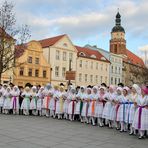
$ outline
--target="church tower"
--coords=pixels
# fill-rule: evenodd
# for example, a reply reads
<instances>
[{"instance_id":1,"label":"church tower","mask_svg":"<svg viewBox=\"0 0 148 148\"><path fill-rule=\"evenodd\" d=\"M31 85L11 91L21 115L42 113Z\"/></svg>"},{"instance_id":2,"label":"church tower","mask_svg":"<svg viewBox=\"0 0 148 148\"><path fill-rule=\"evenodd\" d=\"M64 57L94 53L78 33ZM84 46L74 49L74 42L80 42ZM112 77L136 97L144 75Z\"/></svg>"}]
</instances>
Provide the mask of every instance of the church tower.
<instances>
[{"instance_id":1,"label":"church tower","mask_svg":"<svg viewBox=\"0 0 148 148\"><path fill-rule=\"evenodd\" d=\"M126 55L126 44L125 35L125 31L123 27L121 25L121 16L119 12L116 14L115 25L112 29L111 33L110 48L110 52L115 54L119 54Z\"/></svg>"}]
</instances>

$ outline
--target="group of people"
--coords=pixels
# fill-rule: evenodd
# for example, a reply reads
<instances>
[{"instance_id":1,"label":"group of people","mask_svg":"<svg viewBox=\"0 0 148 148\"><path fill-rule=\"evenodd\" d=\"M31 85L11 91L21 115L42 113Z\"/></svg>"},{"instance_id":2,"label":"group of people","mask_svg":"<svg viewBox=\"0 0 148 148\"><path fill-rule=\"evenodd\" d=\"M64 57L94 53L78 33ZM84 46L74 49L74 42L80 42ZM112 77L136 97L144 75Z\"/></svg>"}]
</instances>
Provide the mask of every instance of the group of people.
<instances>
[{"instance_id":1,"label":"group of people","mask_svg":"<svg viewBox=\"0 0 148 148\"><path fill-rule=\"evenodd\" d=\"M144 86L141 87L134 83L132 87L127 87L120 86L116 87L111 85L107 88L103 83L101 86L85 87L81 86L76 88L74 86L70 85L66 91L63 86L53 86L50 84L48 84L44 87L39 88L35 86L29 87L28 86L23 89L19 89L17 85L12 87L0 85L0 108L1 113L8 114L12 113L15 114L21 114L20 111L22 111L22 114L25 115L43 116L56 118L61 119L66 119L72 121L77 120L83 123L91 124L94 126L96 125L101 127L106 126L110 128L115 128L121 132L125 132L129 131L129 135L134 135L138 134L140 139L141 139L148 135L148 87Z\"/></svg>"}]
</instances>

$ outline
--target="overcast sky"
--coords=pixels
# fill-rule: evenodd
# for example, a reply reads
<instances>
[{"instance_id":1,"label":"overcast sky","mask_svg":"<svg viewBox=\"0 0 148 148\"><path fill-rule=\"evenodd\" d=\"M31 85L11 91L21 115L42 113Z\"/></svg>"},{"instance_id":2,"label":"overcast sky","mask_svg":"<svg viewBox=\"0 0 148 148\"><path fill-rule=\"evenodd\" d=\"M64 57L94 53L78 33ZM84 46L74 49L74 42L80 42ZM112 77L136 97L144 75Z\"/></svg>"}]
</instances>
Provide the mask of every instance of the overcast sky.
<instances>
[{"instance_id":1,"label":"overcast sky","mask_svg":"<svg viewBox=\"0 0 148 148\"><path fill-rule=\"evenodd\" d=\"M15 6L15 10L18 23L23 24L29 24L31 31L31 39L42 39L62 34L68 34L74 44L81 45L89 44L97 46L109 51L109 46L110 34L111 30L115 23L115 16L119 7L120 11L122 22L121 22L126 32L127 48L134 52L139 53L139 48L144 46L148 44L148 0L88 0L7 0L14 2Z\"/></svg>"}]
</instances>

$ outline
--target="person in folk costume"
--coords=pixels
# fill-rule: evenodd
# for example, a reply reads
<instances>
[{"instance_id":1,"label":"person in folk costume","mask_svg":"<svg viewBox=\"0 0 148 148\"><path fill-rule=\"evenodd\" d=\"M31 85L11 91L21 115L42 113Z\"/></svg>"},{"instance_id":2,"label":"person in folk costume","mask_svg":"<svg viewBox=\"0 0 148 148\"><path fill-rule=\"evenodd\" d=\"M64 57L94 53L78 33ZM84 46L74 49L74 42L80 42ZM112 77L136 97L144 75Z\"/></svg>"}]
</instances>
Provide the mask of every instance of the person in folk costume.
<instances>
[{"instance_id":1,"label":"person in folk costume","mask_svg":"<svg viewBox=\"0 0 148 148\"><path fill-rule=\"evenodd\" d=\"M112 103L112 102L115 97L115 92L114 94L115 88L115 86L111 85L110 84L108 91L105 96L105 98L106 102L103 110L102 117L103 118L105 119L105 123L109 125L109 128L112 128L113 126L113 124L115 119L115 117L112 121L110 117L111 117L111 112L115 111L115 108L112 107L114 107Z\"/></svg>"},{"instance_id":2,"label":"person in folk costume","mask_svg":"<svg viewBox=\"0 0 148 148\"><path fill-rule=\"evenodd\" d=\"M64 101L63 108L64 115L64 119L68 119L68 109L69 103L68 96L70 95L72 87L74 86L70 85L69 85L67 90L68 91L64 93L63 97Z\"/></svg>"},{"instance_id":3,"label":"person in folk costume","mask_svg":"<svg viewBox=\"0 0 148 148\"><path fill-rule=\"evenodd\" d=\"M85 93L81 99L82 99L83 103L81 116L82 118L81 122L88 123L89 123L88 118L88 110L89 104L89 100L88 95L90 90L91 92L91 89L90 88L86 88L85 91Z\"/></svg>"},{"instance_id":4,"label":"person in folk costume","mask_svg":"<svg viewBox=\"0 0 148 148\"><path fill-rule=\"evenodd\" d=\"M115 106L116 113L115 120L115 126L118 131L120 128L120 124L119 115L118 111L120 106L120 100L124 99L123 98L123 88L119 87L118 87L116 91L117 94L115 100L114 101L116 105Z\"/></svg>"},{"instance_id":5,"label":"person in folk costume","mask_svg":"<svg viewBox=\"0 0 148 148\"><path fill-rule=\"evenodd\" d=\"M93 127L95 124L94 116L95 114L95 107L96 99L94 98L94 94L97 93L97 86L95 86L91 89L88 89L87 92L87 97L89 101L87 102L89 103L88 106L88 113L89 123L93 122L92 123Z\"/></svg>"},{"instance_id":6,"label":"person in folk costume","mask_svg":"<svg viewBox=\"0 0 148 148\"><path fill-rule=\"evenodd\" d=\"M93 126L95 126L95 120L97 117L96 110L97 112L96 108L97 110L96 105L96 101L98 100L99 96L98 90L98 86L94 86L92 89L92 98L90 104L91 111L91 115L90 119L92 123Z\"/></svg>"},{"instance_id":7,"label":"person in folk costume","mask_svg":"<svg viewBox=\"0 0 148 148\"><path fill-rule=\"evenodd\" d=\"M5 92L4 93L4 102L3 109L5 114L8 114L10 109L11 97L12 99L11 92L11 88L9 87L7 87Z\"/></svg>"},{"instance_id":8,"label":"person in folk costume","mask_svg":"<svg viewBox=\"0 0 148 148\"><path fill-rule=\"evenodd\" d=\"M76 95L76 104L75 115L78 115L80 120L82 120L81 114L82 110L82 106L83 104L82 99L85 93L84 92L85 89L84 86L81 86Z\"/></svg>"},{"instance_id":9,"label":"person in folk costume","mask_svg":"<svg viewBox=\"0 0 148 148\"><path fill-rule=\"evenodd\" d=\"M128 106L126 120L126 122L129 126L130 127L130 131L129 135L136 134L136 130L132 127L132 124L133 122L136 109L135 104L134 106L134 101L135 103L139 95L141 95L141 89L137 84L133 84L131 91L131 94L129 95Z\"/></svg>"},{"instance_id":10,"label":"person in folk costume","mask_svg":"<svg viewBox=\"0 0 148 148\"><path fill-rule=\"evenodd\" d=\"M3 111L4 99L3 95L4 93L4 89L1 83L0 85L0 113L4 112Z\"/></svg>"},{"instance_id":11,"label":"person in folk costume","mask_svg":"<svg viewBox=\"0 0 148 148\"><path fill-rule=\"evenodd\" d=\"M30 88L28 86L26 87L25 88L25 89L23 93L22 94L23 100L21 106L22 111L23 109L23 114L25 115L29 115L30 106L31 92Z\"/></svg>"},{"instance_id":12,"label":"person in folk costume","mask_svg":"<svg viewBox=\"0 0 148 148\"><path fill-rule=\"evenodd\" d=\"M43 94L44 88L45 87L40 87L40 88L37 94L37 115L39 111L39 116L42 116L42 107L44 96L44 92Z\"/></svg>"},{"instance_id":13,"label":"person in folk costume","mask_svg":"<svg viewBox=\"0 0 148 148\"><path fill-rule=\"evenodd\" d=\"M69 120L72 121L73 121L75 116L74 112L75 114L76 100L76 92L75 88L71 88L70 91L70 92L67 97L68 102L69 102L68 106L68 110Z\"/></svg>"},{"instance_id":14,"label":"person in folk costume","mask_svg":"<svg viewBox=\"0 0 148 148\"><path fill-rule=\"evenodd\" d=\"M124 87L123 89L123 93L122 97L119 97L118 104L119 102L119 106L117 114L117 119L116 120L120 122L120 128L121 126L120 132L126 132L127 130L127 126L126 119L128 107L128 99L129 101L128 96L129 98L128 94L129 88L128 87Z\"/></svg>"},{"instance_id":15,"label":"person in folk costume","mask_svg":"<svg viewBox=\"0 0 148 148\"><path fill-rule=\"evenodd\" d=\"M144 134L147 129L148 132L148 88L146 87L142 87L141 91L141 95L138 96L136 102L134 103L136 108L137 108L135 114L132 126L133 126L133 128L138 130L139 132L139 139L140 139L144 138Z\"/></svg>"},{"instance_id":16,"label":"person in folk costume","mask_svg":"<svg viewBox=\"0 0 148 148\"><path fill-rule=\"evenodd\" d=\"M59 94L60 96L59 90L59 86L54 86L53 96L50 101L50 112L51 112L50 116L53 116L51 117L56 118L56 110L57 104L57 100L59 100Z\"/></svg>"},{"instance_id":17,"label":"person in folk costume","mask_svg":"<svg viewBox=\"0 0 148 148\"><path fill-rule=\"evenodd\" d=\"M14 86L11 92L11 96L12 96L10 108L13 109L13 114L19 114L19 107L20 109L19 103L19 99L20 91L18 87L19 86Z\"/></svg>"},{"instance_id":18,"label":"person in folk costume","mask_svg":"<svg viewBox=\"0 0 148 148\"><path fill-rule=\"evenodd\" d=\"M97 100L96 103L95 117L97 117L97 122L100 127L103 127L103 120L102 115L105 102L106 90L106 88L101 86L99 89L99 95Z\"/></svg>"},{"instance_id":19,"label":"person in folk costume","mask_svg":"<svg viewBox=\"0 0 148 148\"><path fill-rule=\"evenodd\" d=\"M44 113L46 116L47 117L49 117L50 101L50 100L53 94L53 90L51 84L49 84L51 83L47 84L43 92L44 94L43 104L42 109Z\"/></svg>"},{"instance_id":20,"label":"person in folk costume","mask_svg":"<svg viewBox=\"0 0 148 148\"><path fill-rule=\"evenodd\" d=\"M58 117L58 119L62 119L63 111L64 98L63 100L65 92L63 87L61 86L59 90L59 97L57 98L56 107L56 114Z\"/></svg>"},{"instance_id":21,"label":"person in folk costume","mask_svg":"<svg viewBox=\"0 0 148 148\"><path fill-rule=\"evenodd\" d=\"M35 115L37 115L37 87L35 86L33 86L31 90L31 97L30 110L32 110L32 114Z\"/></svg>"}]
</instances>

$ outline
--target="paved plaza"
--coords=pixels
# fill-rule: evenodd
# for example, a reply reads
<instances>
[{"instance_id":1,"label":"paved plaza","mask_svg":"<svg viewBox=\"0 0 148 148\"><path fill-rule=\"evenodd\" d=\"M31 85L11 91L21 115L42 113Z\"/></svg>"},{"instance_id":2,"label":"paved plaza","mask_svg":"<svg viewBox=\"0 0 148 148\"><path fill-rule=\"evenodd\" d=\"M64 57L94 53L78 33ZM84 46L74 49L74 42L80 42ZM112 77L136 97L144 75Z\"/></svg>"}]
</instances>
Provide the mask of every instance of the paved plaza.
<instances>
[{"instance_id":1,"label":"paved plaza","mask_svg":"<svg viewBox=\"0 0 148 148\"><path fill-rule=\"evenodd\" d=\"M134 136L130 136L126 133L119 133L119 131L113 130L106 127L101 128L96 126L94 127L90 125L84 124L79 123L81 122L72 122L64 120L59 120L50 118L42 117L25 116L11 115L0 115L0 148L148 148L148 139L143 140L139 140L135 137Z\"/></svg>"}]
</instances>

